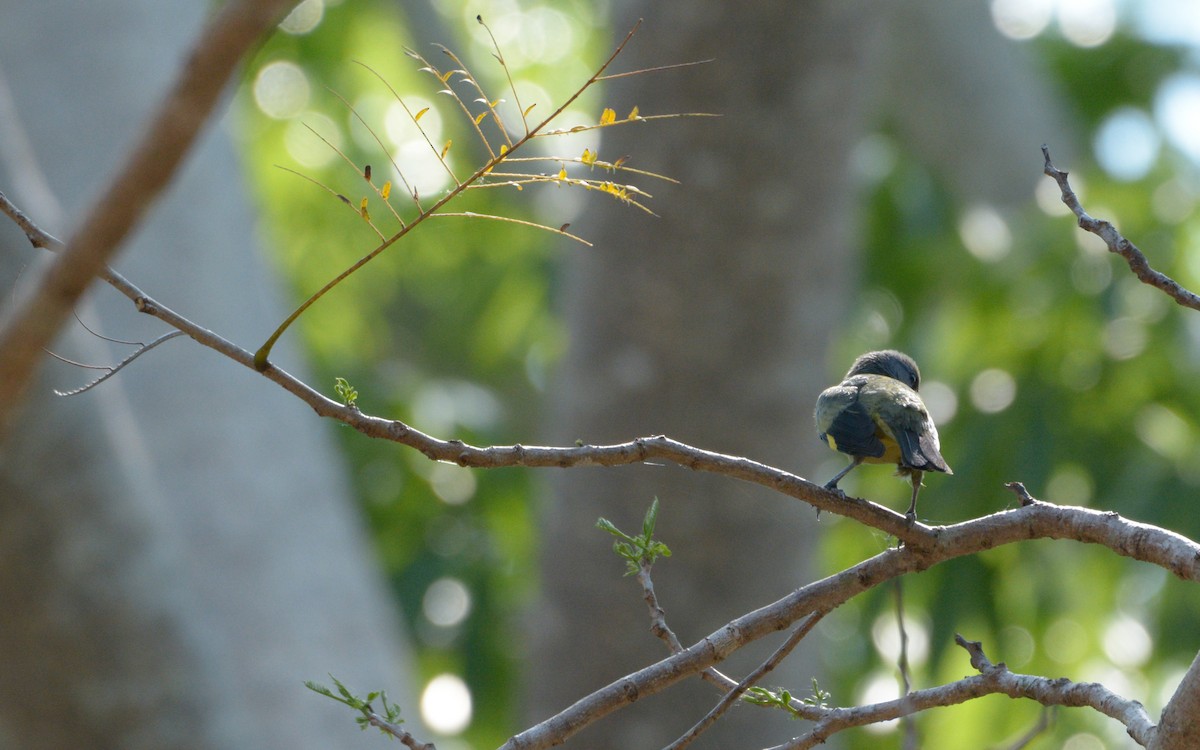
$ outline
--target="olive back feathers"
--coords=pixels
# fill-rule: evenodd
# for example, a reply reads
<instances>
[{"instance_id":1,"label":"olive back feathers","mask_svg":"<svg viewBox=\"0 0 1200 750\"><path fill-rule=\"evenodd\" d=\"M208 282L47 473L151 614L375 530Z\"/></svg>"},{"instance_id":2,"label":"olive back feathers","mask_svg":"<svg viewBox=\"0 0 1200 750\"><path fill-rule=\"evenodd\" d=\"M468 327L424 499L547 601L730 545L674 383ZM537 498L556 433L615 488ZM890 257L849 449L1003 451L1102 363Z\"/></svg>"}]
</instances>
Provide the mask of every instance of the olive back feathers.
<instances>
[{"instance_id":1,"label":"olive back feathers","mask_svg":"<svg viewBox=\"0 0 1200 750\"><path fill-rule=\"evenodd\" d=\"M936 427L917 391L920 381L919 368L909 356L892 350L865 353L857 359L841 383L822 392L816 404L815 419L819 435L831 448L867 463L896 463L901 473L932 471L953 473L942 456Z\"/></svg>"}]
</instances>

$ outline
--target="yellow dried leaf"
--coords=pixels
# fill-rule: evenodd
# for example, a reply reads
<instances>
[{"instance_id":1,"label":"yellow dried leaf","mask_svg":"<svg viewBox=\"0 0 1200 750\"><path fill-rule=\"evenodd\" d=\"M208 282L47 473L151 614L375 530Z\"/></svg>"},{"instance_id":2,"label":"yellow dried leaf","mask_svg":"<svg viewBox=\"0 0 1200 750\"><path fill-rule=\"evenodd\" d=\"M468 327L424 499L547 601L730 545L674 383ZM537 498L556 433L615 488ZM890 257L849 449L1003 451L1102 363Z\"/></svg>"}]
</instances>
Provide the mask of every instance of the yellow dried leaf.
<instances>
[{"instance_id":1,"label":"yellow dried leaf","mask_svg":"<svg viewBox=\"0 0 1200 750\"><path fill-rule=\"evenodd\" d=\"M388 181L384 183L381 189L381 196L383 200L387 200L389 197L392 184Z\"/></svg>"},{"instance_id":2,"label":"yellow dried leaf","mask_svg":"<svg viewBox=\"0 0 1200 750\"><path fill-rule=\"evenodd\" d=\"M418 111L414 116L414 121L419 122L422 116L428 112L430 108L426 107Z\"/></svg>"},{"instance_id":3,"label":"yellow dried leaf","mask_svg":"<svg viewBox=\"0 0 1200 750\"><path fill-rule=\"evenodd\" d=\"M486 111L477 115L474 119L475 125L479 125L482 120L488 115Z\"/></svg>"},{"instance_id":4,"label":"yellow dried leaf","mask_svg":"<svg viewBox=\"0 0 1200 750\"><path fill-rule=\"evenodd\" d=\"M639 108L635 105L626 119L629 120L635 120L639 118Z\"/></svg>"},{"instance_id":5,"label":"yellow dried leaf","mask_svg":"<svg viewBox=\"0 0 1200 750\"><path fill-rule=\"evenodd\" d=\"M589 149L585 148L580 158L581 162L586 165L593 165L597 157L597 154L593 154Z\"/></svg>"},{"instance_id":6,"label":"yellow dried leaf","mask_svg":"<svg viewBox=\"0 0 1200 750\"><path fill-rule=\"evenodd\" d=\"M361 200L359 208L359 212L362 218L367 221L370 221L370 218L368 210L368 199L365 197Z\"/></svg>"},{"instance_id":7,"label":"yellow dried leaf","mask_svg":"<svg viewBox=\"0 0 1200 750\"><path fill-rule=\"evenodd\" d=\"M528 106L523 112L523 116L527 116L532 110L536 105L536 103L533 103Z\"/></svg>"},{"instance_id":8,"label":"yellow dried leaf","mask_svg":"<svg viewBox=\"0 0 1200 750\"><path fill-rule=\"evenodd\" d=\"M452 139L447 141L440 152L440 156L443 160L450 149L452 144Z\"/></svg>"},{"instance_id":9,"label":"yellow dried leaf","mask_svg":"<svg viewBox=\"0 0 1200 750\"><path fill-rule=\"evenodd\" d=\"M447 83L448 80L455 71L451 70L439 76L439 78L443 83Z\"/></svg>"},{"instance_id":10,"label":"yellow dried leaf","mask_svg":"<svg viewBox=\"0 0 1200 750\"><path fill-rule=\"evenodd\" d=\"M507 144L501 144L499 150L499 155L503 156L508 153L508 148Z\"/></svg>"},{"instance_id":11,"label":"yellow dried leaf","mask_svg":"<svg viewBox=\"0 0 1200 750\"><path fill-rule=\"evenodd\" d=\"M564 167L560 168L560 171L557 176L559 180L567 180L567 172L564 165Z\"/></svg>"},{"instance_id":12,"label":"yellow dried leaf","mask_svg":"<svg viewBox=\"0 0 1200 750\"><path fill-rule=\"evenodd\" d=\"M616 120L616 112L611 108L605 108L602 113L599 124L604 125L613 124Z\"/></svg>"}]
</instances>

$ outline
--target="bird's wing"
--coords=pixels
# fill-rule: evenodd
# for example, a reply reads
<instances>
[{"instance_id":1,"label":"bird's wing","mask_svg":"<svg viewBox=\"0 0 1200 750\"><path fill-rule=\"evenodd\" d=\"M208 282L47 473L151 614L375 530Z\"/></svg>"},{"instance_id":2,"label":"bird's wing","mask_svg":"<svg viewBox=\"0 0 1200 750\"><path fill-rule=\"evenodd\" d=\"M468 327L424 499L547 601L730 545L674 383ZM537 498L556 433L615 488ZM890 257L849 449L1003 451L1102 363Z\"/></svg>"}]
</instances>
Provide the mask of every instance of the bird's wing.
<instances>
[{"instance_id":1,"label":"bird's wing","mask_svg":"<svg viewBox=\"0 0 1200 750\"><path fill-rule=\"evenodd\" d=\"M926 471L952 472L940 453L940 444L936 428L924 404L917 393L898 381L885 382L873 379L861 388L859 397L880 427L894 439L899 447L902 467Z\"/></svg>"},{"instance_id":2,"label":"bird's wing","mask_svg":"<svg viewBox=\"0 0 1200 750\"><path fill-rule=\"evenodd\" d=\"M836 450L853 456L878 457L884 454L885 446L876 434L877 425L859 401L860 387L847 381L840 385L831 387L820 394L817 403L815 416L820 437Z\"/></svg>"}]
</instances>

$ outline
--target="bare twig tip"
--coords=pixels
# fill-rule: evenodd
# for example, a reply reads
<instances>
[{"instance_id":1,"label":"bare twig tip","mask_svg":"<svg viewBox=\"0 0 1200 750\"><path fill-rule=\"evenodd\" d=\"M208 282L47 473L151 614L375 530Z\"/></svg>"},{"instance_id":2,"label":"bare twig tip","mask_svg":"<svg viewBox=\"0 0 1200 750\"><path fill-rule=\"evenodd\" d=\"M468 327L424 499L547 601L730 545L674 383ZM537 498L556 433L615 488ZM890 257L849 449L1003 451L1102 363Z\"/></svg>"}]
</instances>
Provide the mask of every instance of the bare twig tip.
<instances>
[{"instance_id":1,"label":"bare twig tip","mask_svg":"<svg viewBox=\"0 0 1200 750\"><path fill-rule=\"evenodd\" d=\"M1024 483L1014 481L1005 483L1004 487L1017 495L1023 507L1033 505L1037 502L1030 494L1023 484Z\"/></svg>"}]
</instances>

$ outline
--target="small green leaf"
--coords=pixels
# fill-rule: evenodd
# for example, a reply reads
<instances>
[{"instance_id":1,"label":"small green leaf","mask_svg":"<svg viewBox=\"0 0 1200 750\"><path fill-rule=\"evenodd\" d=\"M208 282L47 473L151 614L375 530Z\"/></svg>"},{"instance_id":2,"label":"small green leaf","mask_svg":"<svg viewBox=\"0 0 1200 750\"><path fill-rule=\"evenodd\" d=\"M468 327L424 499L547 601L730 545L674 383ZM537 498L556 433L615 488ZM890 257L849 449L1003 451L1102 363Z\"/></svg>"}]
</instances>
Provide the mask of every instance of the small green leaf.
<instances>
[{"instance_id":1,"label":"small green leaf","mask_svg":"<svg viewBox=\"0 0 1200 750\"><path fill-rule=\"evenodd\" d=\"M659 507L659 500L655 496L644 518L643 525L643 534L647 541L652 537L656 523Z\"/></svg>"}]
</instances>

